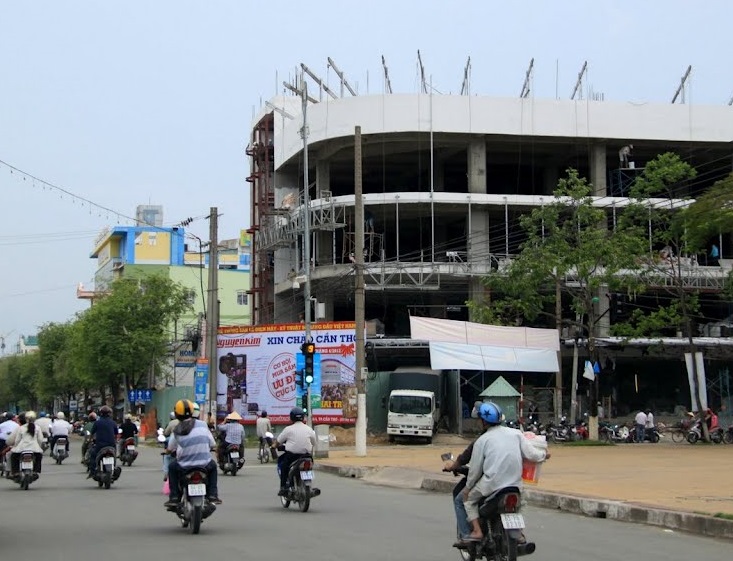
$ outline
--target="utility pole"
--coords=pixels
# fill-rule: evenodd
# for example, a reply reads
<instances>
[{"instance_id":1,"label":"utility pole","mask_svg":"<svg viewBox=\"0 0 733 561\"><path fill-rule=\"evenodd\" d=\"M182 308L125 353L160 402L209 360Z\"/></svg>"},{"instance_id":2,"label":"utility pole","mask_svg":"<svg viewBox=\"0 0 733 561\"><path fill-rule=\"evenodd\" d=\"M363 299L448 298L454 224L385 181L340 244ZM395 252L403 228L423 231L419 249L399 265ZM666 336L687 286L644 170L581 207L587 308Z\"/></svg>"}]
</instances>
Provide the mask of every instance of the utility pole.
<instances>
[{"instance_id":1,"label":"utility pole","mask_svg":"<svg viewBox=\"0 0 733 561\"><path fill-rule=\"evenodd\" d=\"M210 226L208 286L207 325L207 352L209 360L209 398L210 402L209 411L215 424L217 423L217 375L218 371L217 344L219 317L218 293L218 207L211 207L209 216Z\"/></svg>"},{"instance_id":2,"label":"utility pole","mask_svg":"<svg viewBox=\"0 0 733 561\"><path fill-rule=\"evenodd\" d=\"M367 428L366 405L366 381L363 374L365 363L365 298L364 275L364 216L362 186L362 157L361 126L355 126L355 145L354 149L355 167L354 187L355 195L355 249L354 253L355 261L355 329L356 333L355 360L355 375L357 391L357 416L355 430L355 454L362 457L367 455L367 445L366 438Z\"/></svg>"},{"instance_id":3,"label":"utility pole","mask_svg":"<svg viewBox=\"0 0 733 561\"><path fill-rule=\"evenodd\" d=\"M310 256L310 209L308 161L308 142L307 109L308 100L307 83L303 80L302 89L302 102L303 124L301 131L303 142L304 185L303 190L304 234L303 244L304 258L304 274L305 278L304 293L304 302L305 306L304 313L305 342L311 342L311 301ZM309 384L306 391L307 425L313 427L312 402L311 388Z\"/></svg>"}]
</instances>

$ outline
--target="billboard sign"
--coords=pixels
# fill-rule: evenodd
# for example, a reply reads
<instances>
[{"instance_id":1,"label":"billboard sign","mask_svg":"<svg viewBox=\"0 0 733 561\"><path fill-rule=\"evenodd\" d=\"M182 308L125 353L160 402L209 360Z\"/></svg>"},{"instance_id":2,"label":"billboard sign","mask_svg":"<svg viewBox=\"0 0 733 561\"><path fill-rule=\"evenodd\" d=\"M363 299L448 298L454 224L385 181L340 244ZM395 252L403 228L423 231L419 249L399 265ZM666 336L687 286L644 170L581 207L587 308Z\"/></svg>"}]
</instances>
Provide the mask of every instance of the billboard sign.
<instances>
[{"instance_id":1,"label":"billboard sign","mask_svg":"<svg viewBox=\"0 0 733 561\"><path fill-rule=\"evenodd\" d=\"M295 375L300 347L305 340L303 323L250 326L220 327L218 339L217 409L219 418L232 410L238 411L248 423L254 422L259 412L265 410L273 423L289 423L289 411L297 402ZM313 423L350 424L355 422L352 411L346 402L355 385L355 322L325 322L312 324L311 333L319 357L318 366L314 363L315 383L311 386L313 403L312 411Z\"/></svg>"}]
</instances>

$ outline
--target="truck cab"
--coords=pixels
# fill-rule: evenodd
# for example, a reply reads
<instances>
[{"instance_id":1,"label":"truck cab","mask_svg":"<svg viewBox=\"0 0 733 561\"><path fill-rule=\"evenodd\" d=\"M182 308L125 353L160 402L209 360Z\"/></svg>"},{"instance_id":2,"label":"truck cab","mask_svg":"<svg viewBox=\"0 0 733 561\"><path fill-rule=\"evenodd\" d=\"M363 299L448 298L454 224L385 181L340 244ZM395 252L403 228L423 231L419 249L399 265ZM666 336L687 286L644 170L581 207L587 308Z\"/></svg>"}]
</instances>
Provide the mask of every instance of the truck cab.
<instances>
[{"instance_id":1,"label":"truck cab","mask_svg":"<svg viewBox=\"0 0 733 561\"><path fill-rule=\"evenodd\" d=\"M392 389L389 396L387 419L387 432L389 441L393 442L396 437L424 438L431 442L436 431L440 417L440 407L441 371L417 367L402 367L397 369L392 373L391 382Z\"/></svg>"}]
</instances>

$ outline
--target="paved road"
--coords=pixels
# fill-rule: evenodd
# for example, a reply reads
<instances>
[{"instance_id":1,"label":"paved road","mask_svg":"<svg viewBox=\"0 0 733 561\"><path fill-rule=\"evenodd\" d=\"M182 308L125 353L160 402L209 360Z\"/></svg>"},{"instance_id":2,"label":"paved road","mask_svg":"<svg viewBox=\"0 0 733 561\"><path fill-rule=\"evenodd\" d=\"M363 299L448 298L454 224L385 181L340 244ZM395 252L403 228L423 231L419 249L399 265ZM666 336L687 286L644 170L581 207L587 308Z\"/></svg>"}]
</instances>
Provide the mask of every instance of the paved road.
<instances>
[{"instance_id":1,"label":"paved road","mask_svg":"<svg viewBox=\"0 0 733 561\"><path fill-rule=\"evenodd\" d=\"M43 559L47 561L99 561L170 559L174 561L202 560L216 551L216 557L234 559L326 561L427 560L459 559L451 546L452 511L448 495L386 488L316 472L316 479L324 494L313 501L310 513L282 509L274 492L277 486L273 465L259 466L249 450L247 467L236 478L220 477L221 495L225 502L203 525L197 537L180 528L176 518L163 510L158 450L145 447L137 464L123 470L122 478L107 492L84 478L76 444L72 460L61 466L46 464L42 476L27 492L7 481L0 481L0 545L3 559ZM529 558L572 561L616 561L620 559L643 559L647 561L686 561L692 558L724 559L730 556L730 543L674 533L655 528L580 517L532 507L525 512L531 528L530 536L538 542L538 551Z\"/></svg>"}]
</instances>

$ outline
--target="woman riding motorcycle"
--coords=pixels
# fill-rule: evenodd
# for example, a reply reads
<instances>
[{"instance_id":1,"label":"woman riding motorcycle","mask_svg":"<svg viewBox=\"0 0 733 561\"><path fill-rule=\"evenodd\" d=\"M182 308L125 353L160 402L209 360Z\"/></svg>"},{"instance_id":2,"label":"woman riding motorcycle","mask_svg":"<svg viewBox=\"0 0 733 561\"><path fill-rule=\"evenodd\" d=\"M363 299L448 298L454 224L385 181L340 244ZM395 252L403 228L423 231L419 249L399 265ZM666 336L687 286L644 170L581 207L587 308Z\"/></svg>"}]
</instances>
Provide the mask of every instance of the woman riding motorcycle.
<instances>
[{"instance_id":1,"label":"woman riding motorcycle","mask_svg":"<svg viewBox=\"0 0 733 561\"><path fill-rule=\"evenodd\" d=\"M7 440L6 444L11 447L11 467L12 477L19 475L20 467L20 457L21 453L29 451L34 453L34 472L40 473L43 451L42 445L44 438L42 430L35 425L36 415L35 411L28 411L19 415L19 422L20 426L11 433Z\"/></svg>"}]
</instances>

